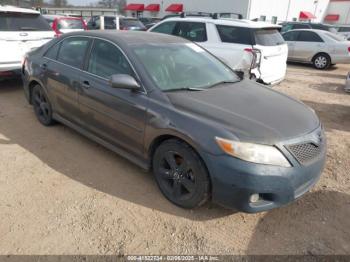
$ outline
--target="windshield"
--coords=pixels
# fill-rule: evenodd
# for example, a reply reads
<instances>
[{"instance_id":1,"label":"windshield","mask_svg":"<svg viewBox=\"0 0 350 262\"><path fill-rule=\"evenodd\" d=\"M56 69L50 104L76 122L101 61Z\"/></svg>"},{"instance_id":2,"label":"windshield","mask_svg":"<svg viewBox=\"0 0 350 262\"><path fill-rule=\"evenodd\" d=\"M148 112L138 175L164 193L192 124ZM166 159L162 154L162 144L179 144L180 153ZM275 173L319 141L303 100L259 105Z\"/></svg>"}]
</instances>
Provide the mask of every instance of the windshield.
<instances>
[{"instance_id":1,"label":"windshield","mask_svg":"<svg viewBox=\"0 0 350 262\"><path fill-rule=\"evenodd\" d=\"M221 82L235 82L240 80L234 72L213 56L203 49L195 44L191 43L183 43L181 44L157 44L137 45L132 48L137 57L140 61L149 75L157 86L163 91L187 88L207 88Z\"/></svg>"},{"instance_id":2,"label":"windshield","mask_svg":"<svg viewBox=\"0 0 350 262\"><path fill-rule=\"evenodd\" d=\"M84 26L82 20L78 19L61 19L60 21L59 19L58 28L59 30L64 29L84 29Z\"/></svg>"},{"instance_id":3,"label":"windshield","mask_svg":"<svg viewBox=\"0 0 350 262\"><path fill-rule=\"evenodd\" d=\"M268 46L274 46L284 44L284 40L283 38L277 29L260 29L255 31L255 41L257 45Z\"/></svg>"},{"instance_id":4,"label":"windshield","mask_svg":"<svg viewBox=\"0 0 350 262\"><path fill-rule=\"evenodd\" d=\"M37 14L33 14L11 13L0 13L0 31L50 31L52 30L50 26L47 22L41 15Z\"/></svg>"}]
</instances>

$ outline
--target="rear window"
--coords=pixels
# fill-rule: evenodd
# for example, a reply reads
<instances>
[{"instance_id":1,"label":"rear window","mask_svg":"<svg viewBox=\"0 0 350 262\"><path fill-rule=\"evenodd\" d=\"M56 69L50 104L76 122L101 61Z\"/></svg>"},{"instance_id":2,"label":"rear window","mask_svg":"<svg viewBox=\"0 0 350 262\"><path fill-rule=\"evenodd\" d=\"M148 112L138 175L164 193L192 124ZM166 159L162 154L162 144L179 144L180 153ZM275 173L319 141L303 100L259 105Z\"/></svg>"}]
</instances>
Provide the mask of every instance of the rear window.
<instances>
[{"instance_id":1,"label":"rear window","mask_svg":"<svg viewBox=\"0 0 350 262\"><path fill-rule=\"evenodd\" d=\"M338 42L345 41L346 39L342 36L337 35L329 32L328 34L328 32L324 34L328 35L327 36L334 40Z\"/></svg>"},{"instance_id":2,"label":"rear window","mask_svg":"<svg viewBox=\"0 0 350 262\"><path fill-rule=\"evenodd\" d=\"M30 14L14 13L8 14L10 13L3 14L5 13L0 13L0 31L51 31L52 29L45 19L40 15L36 14Z\"/></svg>"},{"instance_id":3,"label":"rear window","mask_svg":"<svg viewBox=\"0 0 350 262\"><path fill-rule=\"evenodd\" d=\"M221 25L217 25L217 29L222 42L227 43L235 43L239 44L252 45L252 37L251 30L247 28L241 27L237 27Z\"/></svg>"},{"instance_id":4,"label":"rear window","mask_svg":"<svg viewBox=\"0 0 350 262\"><path fill-rule=\"evenodd\" d=\"M83 23L82 20L78 19L60 19L58 23L58 29L84 29Z\"/></svg>"},{"instance_id":5,"label":"rear window","mask_svg":"<svg viewBox=\"0 0 350 262\"><path fill-rule=\"evenodd\" d=\"M255 34L255 41L257 45L268 46L274 46L284 44L284 40L282 36L277 29L263 29L259 30L256 30L254 36Z\"/></svg>"},{"instance_id":6,"label":"rear window","mask_svg":"<svg viewBox=\"0 0 350 262\"><path fill-rule=\"evenodd\" d=\"M350 32L350 27L340 27L338 31L339 32Z\"/></svg>"},{"instance_id":7,"label":"rear window","mask_svg":"<svg viewBox=\"0 0 350 262\"><path fill-rule=\"evenodd\" d=\"M133 27L144 28L144 26L141 21L140 21L136 19L120 19L120 25L123 27Z\"/></svg>"}]
</instances>

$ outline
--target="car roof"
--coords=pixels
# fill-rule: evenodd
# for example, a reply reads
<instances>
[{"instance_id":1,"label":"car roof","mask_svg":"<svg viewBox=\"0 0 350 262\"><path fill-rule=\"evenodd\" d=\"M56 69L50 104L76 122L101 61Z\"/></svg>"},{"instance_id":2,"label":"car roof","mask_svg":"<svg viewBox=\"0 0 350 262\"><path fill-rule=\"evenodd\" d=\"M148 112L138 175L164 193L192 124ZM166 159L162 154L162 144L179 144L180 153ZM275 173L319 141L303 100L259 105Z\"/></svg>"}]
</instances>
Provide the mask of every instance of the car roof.
<instances>
[{"instance_id":1,"label":"car roof","mask_svg":"<svg viewBox=\"0 0 350 262\"><path fill-rule=\"evenodd\" d=\"M313 32L321 34L329 32L328 33L330 32L318 29L292 29L294 30L290 30L284 33L284 34L287 33L297 31L304 31Z\"/></svg>"},{"instance_id":2,"label":"car roof","mask_svg":"<svg viewBox=\"0 0 350 262\"><path fill-rule=\"evenodd\" d=\"M145 43L146 44L156 44L161 43L159 44L182 43L193 43L183 38L165 34L148 32L136 31L129 31L107 30L91 30L93 31L74 32L65 34L64 37L80 36L95 37L105 39L113 42L127 49L127 46L135 44Z\"/></svg>"},{"instance_id":3,"label":"car roof","mask_svg":"<svg viewBox=\"0 0 350 262\"><path fill-rule=\"evenodd\" d=\"M243 19L237 19L225 18L215 19L208 17L188 17L184 18L178 17L171 17L173 18L168 18L162 21L189 21L196 22L211 23L219 25L224 25L241 27L252 28L279 28L282 26L275 24L273 24L265 22L257 22L249 20Z\"/></svg>"},{"instance_id":4,"label":"car roof","mask_svg":"<svg viewBox=\"0 0 350 262\"><path fill-rule=\"evenodd\" d=\"M18 13L35 14L40 14L40 12L32 9L19 8L14 6L10 6L8 5L4 6L0 5L0 12L7 13Z\"/></svg>"}]
</instances>

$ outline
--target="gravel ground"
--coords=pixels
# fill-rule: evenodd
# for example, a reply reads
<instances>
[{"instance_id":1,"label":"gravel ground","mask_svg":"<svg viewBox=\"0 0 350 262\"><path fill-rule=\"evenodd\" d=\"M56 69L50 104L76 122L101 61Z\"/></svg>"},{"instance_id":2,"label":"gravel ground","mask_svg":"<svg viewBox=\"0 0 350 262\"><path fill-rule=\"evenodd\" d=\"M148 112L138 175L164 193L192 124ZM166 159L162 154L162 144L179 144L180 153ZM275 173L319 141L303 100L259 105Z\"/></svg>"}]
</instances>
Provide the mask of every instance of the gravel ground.
<instances>
[{"instance_id":1,"label":"gravel ground","mask_svg":"<svg viewBox=\"0 0 350 262\"><path fill-rule=\"evenodd\" d=\"M308 66L292 64L288 68L287 80L273 88L297 98L314 108L326 127L329 146L327 164L321 180L313 190L297 201L283 208L257 214L244 214L210 204L193 211L183 210L172 205L161 195L152 176L115 154L62 125L58 125L48 128L41 126L35 118L31 108L26 102L19 82L0 82L0 254L230 254L350 254L350 95L343 91L345 78L350 66L340 65L326 71L317 71Z\"/></svg>"}]
</instances>

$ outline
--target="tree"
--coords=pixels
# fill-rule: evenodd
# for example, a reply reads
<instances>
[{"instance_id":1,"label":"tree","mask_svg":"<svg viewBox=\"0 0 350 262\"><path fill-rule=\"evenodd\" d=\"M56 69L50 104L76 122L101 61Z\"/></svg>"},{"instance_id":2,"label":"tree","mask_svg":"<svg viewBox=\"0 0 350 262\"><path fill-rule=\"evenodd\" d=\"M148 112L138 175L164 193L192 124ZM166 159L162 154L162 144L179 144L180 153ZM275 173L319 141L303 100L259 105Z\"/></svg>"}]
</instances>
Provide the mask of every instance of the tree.
<instances>
[{"instance_id":1,"label":"tree","mask_svg":"<svg viewBox=\"0 0 350 262\"><path fill-rule=\"evenodd\" d=\"M53 0L53 2L52 2L55 7L63 7L67 6L67 0Z\"/></svg>"},{"instance_id":2,"label":"tree","mask_svg":"<svg viewBox=\"0 0 350 262\"><path fill-rule=\"evenodd\" d=\"M126 5L126 0L101 0L98 2L98 6L106 8L114 9L118 9L119 12L122 13L124 12L124 8Z\"/></svg>"}]
</instances>

